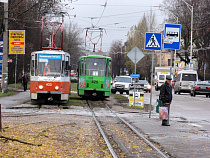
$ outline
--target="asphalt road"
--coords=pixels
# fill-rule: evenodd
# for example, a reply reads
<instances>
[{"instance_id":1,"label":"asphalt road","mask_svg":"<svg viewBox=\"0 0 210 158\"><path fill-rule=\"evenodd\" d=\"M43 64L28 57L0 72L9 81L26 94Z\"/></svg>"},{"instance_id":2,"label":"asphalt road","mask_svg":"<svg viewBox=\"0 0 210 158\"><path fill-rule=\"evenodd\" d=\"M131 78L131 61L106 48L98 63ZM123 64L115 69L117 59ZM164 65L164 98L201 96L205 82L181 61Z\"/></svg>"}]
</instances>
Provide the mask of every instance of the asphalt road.
<instances>
[{"instance_id":1,"label":"asphalt road","mask_svg":"<svg viewBox=\"0 0 210 158\"><path fill-rule=\"evenodd\" d=\"M204 95L198 95L194 97L187 93L182 93L179 95L177 94L173 94L173 98L171 106L170 114L170 118L173 120L181 121L191 123L200 127L204 127L208 129L210 132L210 98L208 98ZM157 104L156 101L158 98L159 91L157 91L153 90L152 99L152 105L156 105ZM148 93L144 93L145 99L145 103L149 104L150 102L150 94Z\"/></svg>"}]
</instances>

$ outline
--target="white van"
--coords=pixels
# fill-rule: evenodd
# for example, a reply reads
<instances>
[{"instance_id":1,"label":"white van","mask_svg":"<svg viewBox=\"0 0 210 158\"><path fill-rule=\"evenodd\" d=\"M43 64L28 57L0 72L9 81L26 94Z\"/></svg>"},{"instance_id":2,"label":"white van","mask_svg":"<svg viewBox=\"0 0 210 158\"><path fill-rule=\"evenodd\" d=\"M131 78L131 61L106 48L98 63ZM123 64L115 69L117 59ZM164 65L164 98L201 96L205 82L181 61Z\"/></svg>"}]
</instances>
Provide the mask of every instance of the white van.
<instances>
[{"instance_id":1,"label":"white van","mask_svg":"<svg viewBox=\"0 0 210 158\"><path fill-rule=\"evenodd\" d=\"M180 94L182 92L186 93L190 93L191 89L191 87L194 83L194 82L198 81L198 78L197 71L193 70L181 70L183 71L179 71L177 75L176 81L174 87L174 91L175 95L176 93Z\"/></svg>"},{"instance_id":2,"label":"white van","mask_svg":"<svg viewBox=\"0 0 210 158\"><path fill-rule=\"evenodd\" d=\"M157 72L157 77L156 75L154 83L155 85L155 90L158 91L163 83L166 81L166 76L171 74L169 73L171 72Z\"/></svg>"}]
</instances>

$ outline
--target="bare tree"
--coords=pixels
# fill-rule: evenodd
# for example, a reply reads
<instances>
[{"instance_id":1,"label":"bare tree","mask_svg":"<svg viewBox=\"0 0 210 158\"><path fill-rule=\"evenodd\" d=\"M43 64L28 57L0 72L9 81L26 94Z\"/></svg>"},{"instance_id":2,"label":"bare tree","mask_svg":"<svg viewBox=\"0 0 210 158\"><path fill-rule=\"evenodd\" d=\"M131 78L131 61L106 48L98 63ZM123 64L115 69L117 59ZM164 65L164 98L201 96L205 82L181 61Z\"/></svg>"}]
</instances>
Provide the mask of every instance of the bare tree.
<instances>
[{"instance_id":1,"label":"bare tree","mask_svg":"<svg viewBox=\"0 0 210 158\"><path fill-rule=\"evenodd\" d=\"M185 0L186 2L192 6L193 6L193 58L197 58L198 62L198 68L199 76L202 80L204 78L203 73L204 69L204 65L206 65L206 78L210 79L210 57L209 53L210 41L210 21L209 14L210 0ZM167 14L169 14L169 17L166 21L171 21L173 16L169 13L174 14L178 17L179 21L179 22L182 26L181 35L184 42L183 42L181 47L182 51L178 52L177 54L180 58L180 60L185 62L187 65L190 61L189 57L190 55L190 49L191 27L191 12L187 6L183 1L184 0L165 0L163 3L162 7L164 7L166 11L167 9Z\"/></svg>"},{"instance_id":2,"label":"bare tree","mask_svg":"<svg viewBox=\"0 0 210 158\"><path fill-rule=\"evenodd\" d=\"M122 44L122 42L120 41L116 41L112 42L112 44L110 50L110 56L112 57L112 61L113 65L112 64L113 70L113 74L114 78L116 76L123 75L125 74L124 70L125 66L125 53L124 55L125 49L123 48L125 48Z\"/></svg>"},{"instance_id":3,"label":"bare tree","mask_svg":"<svg viewBox=\"0 0 210 158\"><path fill-rule=\"evenodd\" d=\"M82 39L80 37L80 33L77 28L77 25L75 24L70 23L69 25L65 25L64 36L64 50L70 53L71 57L71 66L72 66L71 68L75 70L77 69L79 58L82 54L81 54L82 52L80 48L80 47L82 43Z\"/></svg>"},{"instance_id":4,"label":"bare tree","mask_svg":"<svg viewBox=\"0 0 210 158\"><path fill-rule=\"evenodd\" d=\"M143 53L144 51L145 33L149 31L149 29L151 30L155 30L155 14L151 12L150 13L148 16L144 15L139 23L135 26L131 27L131 28L127 35L126 49L126 53L127 52L131 51L136 45ZM145 78L150 81L151 69L152 62L152 58L150 53L144 53L145 55L137 64L136 71L139 75L140 73L140 78L145 79ZM130 75L132 73L134 73L134 64L126 55L126 67L129 71Z\"/></svg>"}]
</instances>

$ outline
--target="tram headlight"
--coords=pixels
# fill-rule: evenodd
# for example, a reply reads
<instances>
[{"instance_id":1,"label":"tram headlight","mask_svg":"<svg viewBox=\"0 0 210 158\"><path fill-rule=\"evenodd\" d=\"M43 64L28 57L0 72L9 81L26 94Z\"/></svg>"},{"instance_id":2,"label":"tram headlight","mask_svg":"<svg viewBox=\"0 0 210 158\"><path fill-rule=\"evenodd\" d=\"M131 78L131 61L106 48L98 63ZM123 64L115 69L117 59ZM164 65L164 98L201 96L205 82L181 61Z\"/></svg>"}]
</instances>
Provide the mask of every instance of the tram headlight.
<instances>
[{"instance_id":1,"label":"tram headlight","mask_svg":"<svg viewBox=\"0 0 210 158\"><path fill-rule=\"evenodd\" d=\"M59 90L59 86L55 86L55 90Z\"/></svg>"},{"instance_id":2,"label":"tram headlight","mask_svg":"<svg viewBox=\"0 0 210 158\"><path fill-rule=\"evenodd\" d=\"M43 85L39 85L39 88L40 90L43 89Z\"/></svg>"}]
</instances>

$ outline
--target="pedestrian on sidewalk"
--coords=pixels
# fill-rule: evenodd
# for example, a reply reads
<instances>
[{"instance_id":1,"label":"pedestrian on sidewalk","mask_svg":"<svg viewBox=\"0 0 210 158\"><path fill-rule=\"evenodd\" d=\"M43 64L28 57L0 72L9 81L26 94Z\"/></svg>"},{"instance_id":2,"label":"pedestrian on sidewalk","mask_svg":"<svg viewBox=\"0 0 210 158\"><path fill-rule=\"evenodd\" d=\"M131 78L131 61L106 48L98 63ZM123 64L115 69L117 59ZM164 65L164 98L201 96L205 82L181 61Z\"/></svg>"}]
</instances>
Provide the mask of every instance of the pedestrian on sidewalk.
<instances>
[{"instance_id":1,"label":"pedestrian on sidewalk","mask_svg":"<svg viewBox=\"0 0 210 158\"><path fill-rule=\"evenodd\" d=\"M25 72L22 78L22 82L24 89L25 92L27 89L28 77L26 73Z\"/></svg>"},{"instance_id":2,"label":"pedestrian on sidewalk","mask_svg":"<svg viewBox=\"0 0 210 158\"><path fill-rule=\"evenodd\" d=\"M172 99L172 91L171 80L172 80L171 76L167 75L166 78L166 79L165 83L161 86L160 91L159 100L161 100L163 104L163 106L168 107L168 119L162 120L162 126L170 126L169 121L170 103L171 105Z\"/></svg>"}]
</instances>

